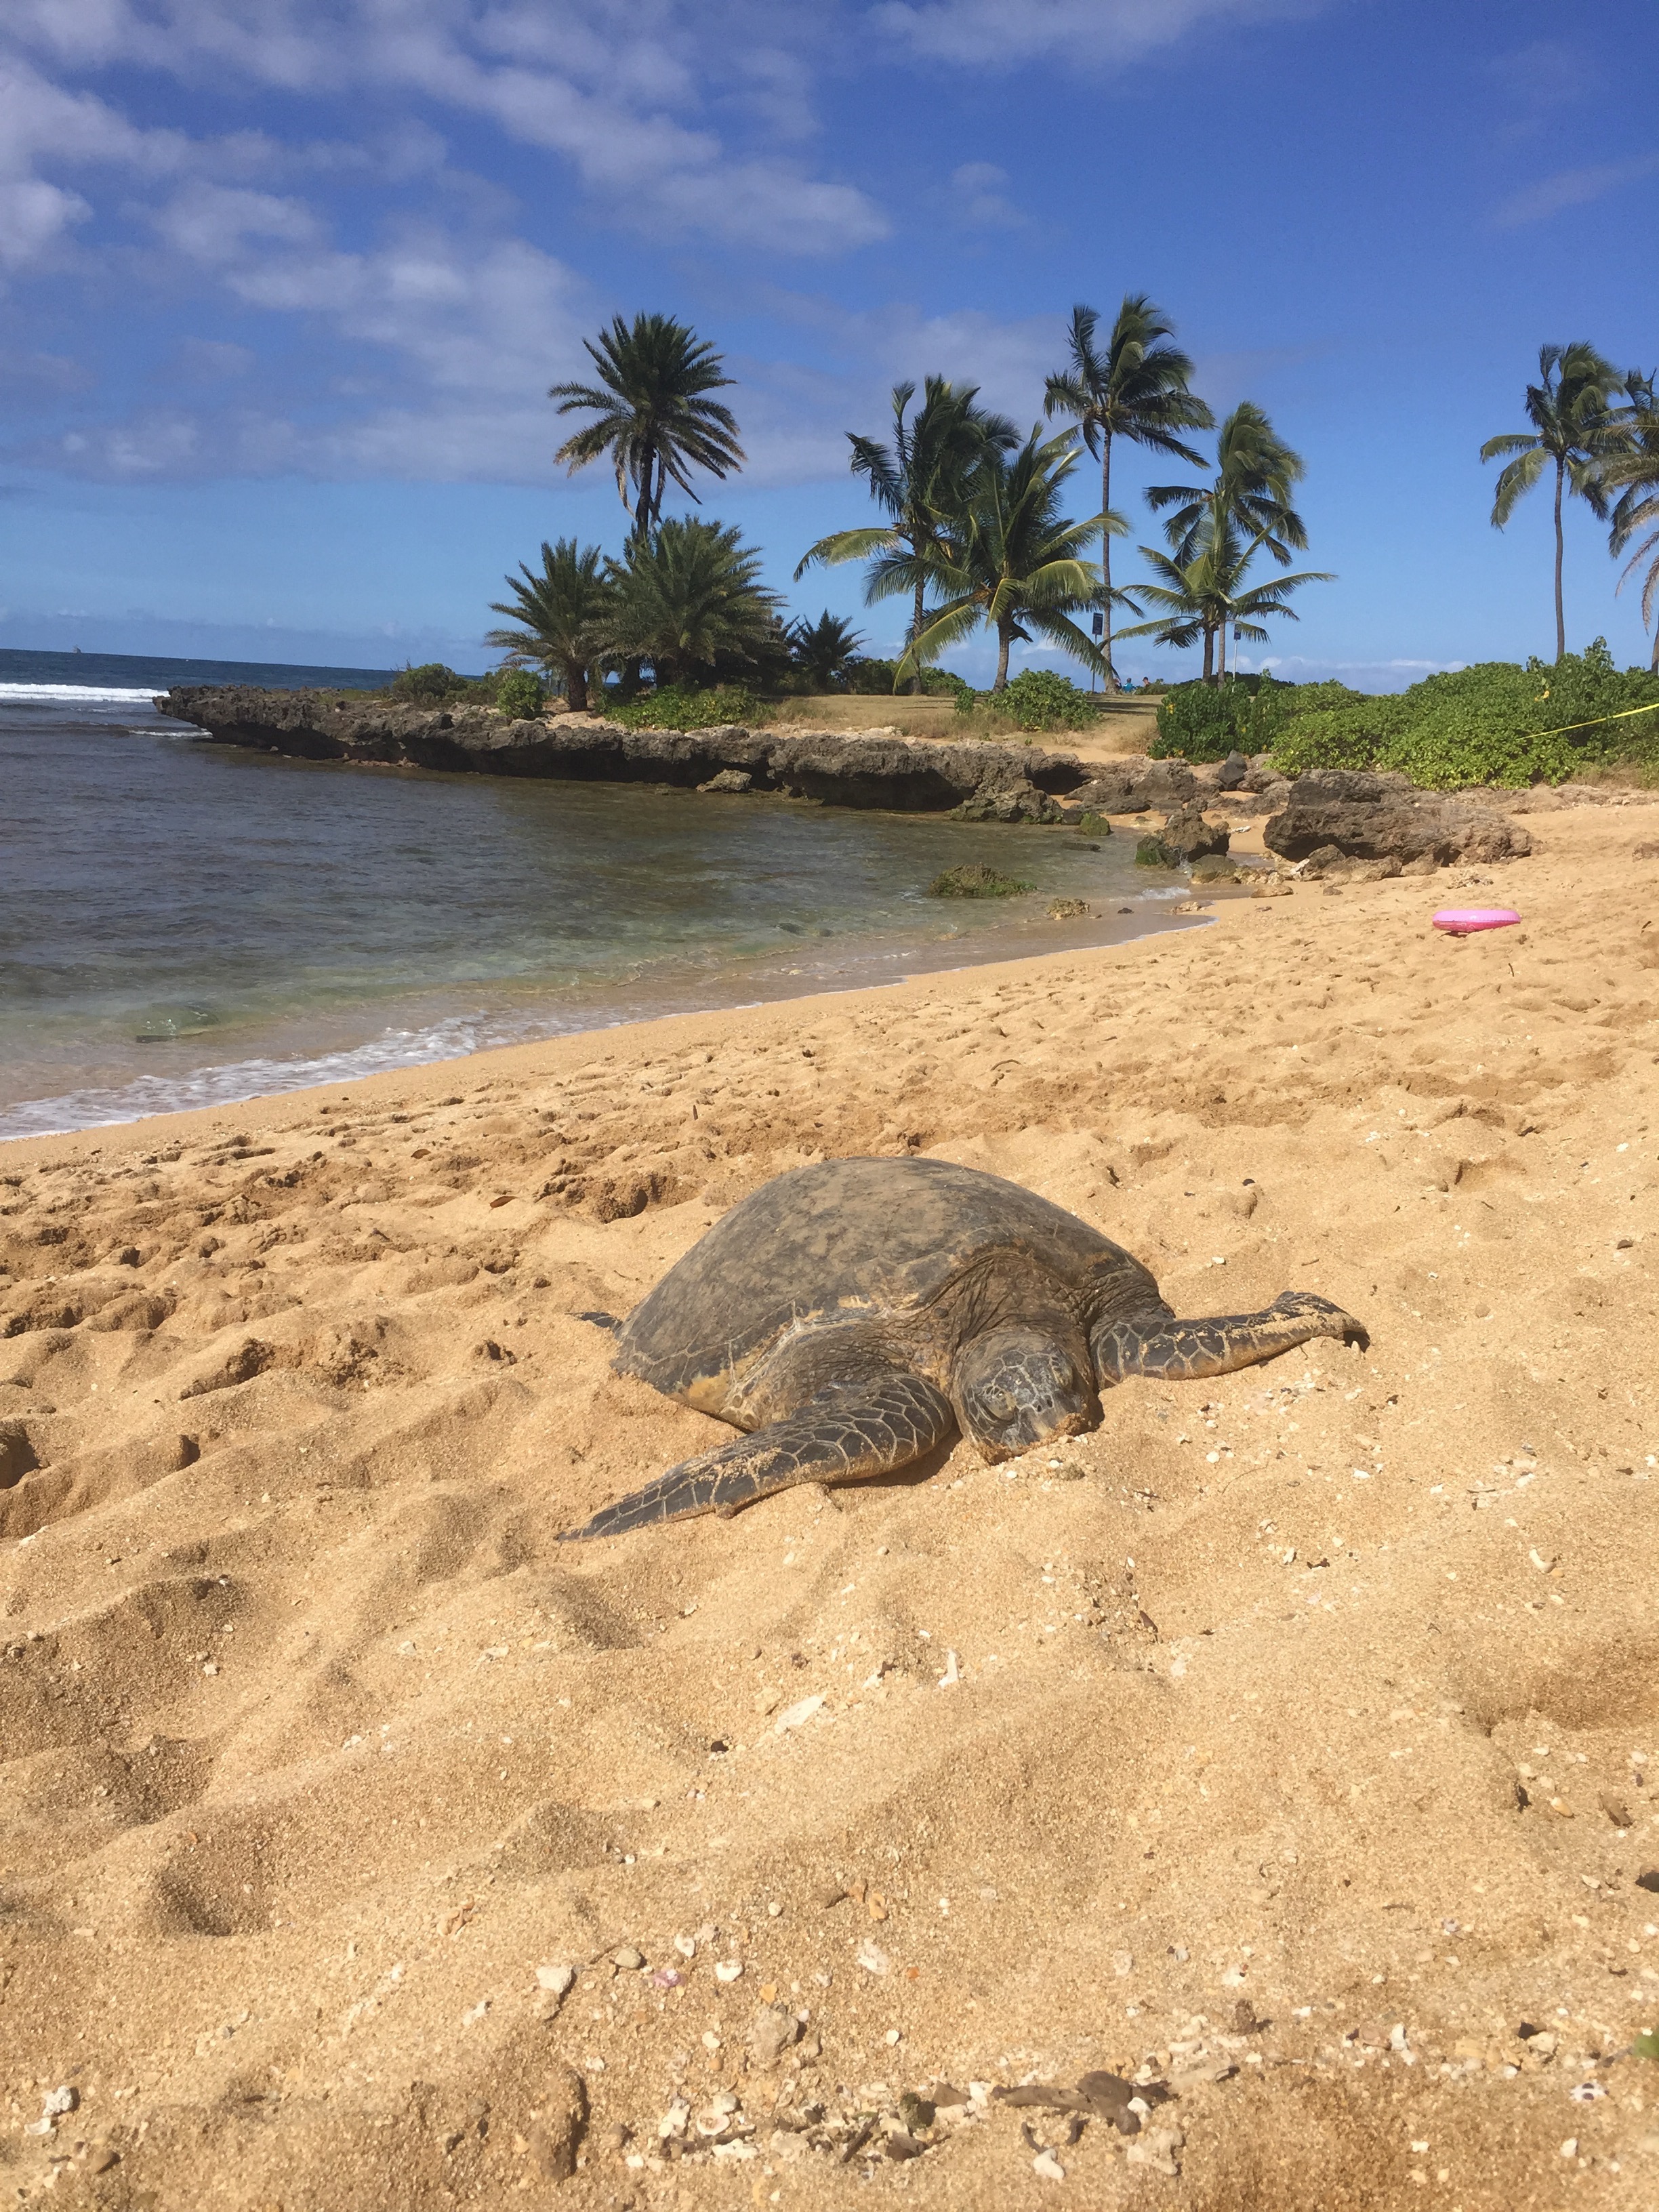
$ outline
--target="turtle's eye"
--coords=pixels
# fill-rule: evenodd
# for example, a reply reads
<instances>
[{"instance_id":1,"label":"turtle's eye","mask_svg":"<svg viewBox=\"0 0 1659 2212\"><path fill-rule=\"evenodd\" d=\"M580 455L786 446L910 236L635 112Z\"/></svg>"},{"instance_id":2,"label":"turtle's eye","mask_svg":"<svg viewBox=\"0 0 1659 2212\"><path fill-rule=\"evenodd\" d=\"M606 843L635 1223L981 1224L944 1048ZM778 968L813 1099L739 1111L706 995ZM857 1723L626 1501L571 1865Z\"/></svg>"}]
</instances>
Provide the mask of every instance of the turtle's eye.
<instances>
[{"instance_id":1,"label":"turtle's eye","mask_svg":"<svg viewBox=\"0 0 1659 2212\"><path fill-rule=\"evenodd\" d=\"M982 1386L978 1395L981 1407L994 1420L1004 1421L1011 1418L1017 1410L1016 1402L1008 1392L998 1386L993 1384Z\"/></svg>"}]
</instances>

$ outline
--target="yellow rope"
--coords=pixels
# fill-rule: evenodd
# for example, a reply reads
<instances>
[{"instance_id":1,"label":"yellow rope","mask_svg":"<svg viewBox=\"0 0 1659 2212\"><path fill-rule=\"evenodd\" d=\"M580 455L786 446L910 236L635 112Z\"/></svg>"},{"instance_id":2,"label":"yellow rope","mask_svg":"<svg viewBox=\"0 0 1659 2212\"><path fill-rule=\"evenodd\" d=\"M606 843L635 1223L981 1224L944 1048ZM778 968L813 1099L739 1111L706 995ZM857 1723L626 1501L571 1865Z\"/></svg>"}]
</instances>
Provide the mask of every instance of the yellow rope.
<instances>
[{"instance_id":1,"label":"yellow rope","mask_svg":"<svg viewBox=\"0 0 1659 2212\"><path fill-rule=\"evenodd\" d=\"M1659 700L1644 706L1626 710L1621 710L1574 725L1565 726L1559 729L1530 734L1537 738L1552 737L1596 726L1607 720L1624 719L1659 709Z\"/></svg>"}]
</instances>

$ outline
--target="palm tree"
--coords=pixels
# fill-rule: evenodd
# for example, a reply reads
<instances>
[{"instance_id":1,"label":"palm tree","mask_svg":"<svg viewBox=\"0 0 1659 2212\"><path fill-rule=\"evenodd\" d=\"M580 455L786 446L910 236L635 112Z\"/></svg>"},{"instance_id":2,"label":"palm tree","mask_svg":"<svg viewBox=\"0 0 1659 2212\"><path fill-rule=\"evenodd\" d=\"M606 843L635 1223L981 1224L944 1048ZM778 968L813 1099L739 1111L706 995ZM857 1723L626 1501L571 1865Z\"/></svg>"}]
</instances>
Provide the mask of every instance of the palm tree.
<instances>
[{"instance_id":1,"label":"palm tree","mask_svg":"<svg viewBox=\"0 0 1659 2212\"><path fill-rule=\"evenodd\" d=\"M1295 488L1306 474L1304 460L1279 436L1264 410L1252 402L1242 402L1224 421L1217 439L1217 475L1209 484L1151 486L1145 495L1154 512L1174 511L1165 514L1164 531L1178 562L1188 559L1218 513L1249 534L1258 536L1282 567L1289 564L1291 549L1306 550L1307 532L1301 515L1290 502Z\"/></svg>"},{"instance_id":2,"label":"palm tree","mask_svg":"<svg viewBox=\"0 0 1659 2212\"><path fill-rule=\"evenodd\" d=\"M984 450L973 471L960 538L940 546L929 562L929 577L944 599L924 620L896 671L896 682L984 623L998 634L998 659L993 692L1006 690L1011 646L1036 629L1097 673L1104 673L1104 659L1091 638L1068 618L1071 612L1099 603L1101 573L1083 554L1095 540L1127 529L1122 517L1106 512L1079 523L1066 520L1059 512L1062 487L1079 453L1066 434L1044 441L1036 425L1022 448L1011 456L994 446ZM894 564L887 590L902 589L902 564Z\"/></svg>"},{"instance_id":3,"label":"palm tree","mask_svg":"<svg viewBox=\"0 0 1659 2212\"><path fill-rule=\"evenodd\" d=\"M1237 637L1266 642L1270 634L1261 626L1263 618L1281 616L1299 619L1285 595L1310 581L1335 580L1325 571L1277 575L1256 587L1245 589L1244 576L1257 552L1271 543L1264 532L1246 538L1233 519L1223 517L1218 525L1206 526L1183 560L1143 545L1140 551L1161 581L1135 586L1139 595L1163 611L1152 619L1120 632L1120 636L1152 635L1158 642L1185 649L1203 640L1206 682L1212 680L1214 642L1219 634L1224 671L1226 632L1230 625Z\"/></svg>"},{"instance_id":4,"label":"palm tree","mask_svg":"<svg viewBox=\"0 0 1659 2212\"><path fill-rule=\"evenodd\" d=\"M544 668L564 693L571 712L586 711L590 676L604 659L613 609L614 590L601 566L603 556L599 547L579 548L574 538L541 545L543 562L540 574L520 563L520 576L505 580L513 599L507 603L492 603L492 611L511 617L522 627L494 630L486 636L489 646L507 651L509 665Z\"/></svg>"},{"instance_id":5,"label":"palm tree","mask_svg":"<svg viewBox=\"0 0 1659 2212\"><path fill-rule=\"evenodd\" d=\"M1511 456L1497 481L1491 520L1494 528L1504 529L1520 498L1533 488L1553 465L1554 481L1554 591L1558 661L1566 652L1563 592L1563 501L1568 490L1583 498L1599 520L1607 520L1607 504L1601 482L1602 465L1626 444L1627 432L1609 403L1622 381L1617 371L1585 341L1565 345L1544 345L1540 351L1540 382L1526 388L1524 404L1534 432L1501 434L1487 441L1480 449L1482 461Z\"/></svg>"},{"instance_id":6,"label":"palm tree","mask_svg":"<svg viewBox=\"0 0 1659 2212\"><path fill-rule=\"evenodd\" d=\"M762 556L744 545L737 528L694 518L669 518L647 540L630 543L624 562L611 562L608 574L616 596L607 637L613 653L651 662L658 681L688 682L714 675L717 661L753 665L765 657L775 635L779 598L758 582Z\"/></svg>"},{"instance_id":7,"label":"palm tree","mask_svg":"<svg viewBox=\"0 0 1659 2212\"><path fill-rule=\"evenodd\" d=\"M893 387L894 434L891 447L850 432L853 472L866 476L871 494L890 518L887 524L836 532L811 546L795 570L796 581L812 565L871 559L875 562L866 592L867 604L902 588L912 596L911 646L921 633L930 562L951 540L963 511L968 478L982 453L1012 448L1018 435L1006 418L986 411L977 405L977 386L957 387L938 375L927 378L922 404L911 420L905 419L916 387L908 380ZM919 663L910 689L921 690Z\"/></svg>"},{"instance_id":8,"label":"palm tree","mask_svg":"<svg viewBox=\"0 0 1659 2212\"><path fill-rule=\"evenodd\" d=\"M619 497L632 518L631 539L646 540L660 520L663 498L671 480L696 501L687 471L700 466L720 479L744 460L732 410L705 395L733 384L712 347L673 318L641 313L629 327L618 315L596 342L583 341L604 388L572 382L556 384L548 395L560 401L558 413L592 410L599 418L568 438L554 456L572 472L608 452L612 458Z\"/></svg>"},{"instance_id":9,"label":"palm tree","mask_svg":"<svg viewBox=\"0 0 1659 2212\"><path fill-rule=\"evenodd\" d=\"M795 666L821 691L833 690L841 683L850 663L857 657L864 641L847 622L826 610L816 623L810 624L802 617L788 633Z\"/></svg>"},{"instance_id":10,"label":"palm tree","mask_svg":"<svg viewBox=\"0 0 1659 2212\"><path fill-rule=\"evenodd\" d=\"M1631 405L1626 419L1627 450L1607 459L1602 465L1602 483L1621 493L1611 515L1610 550L1616 556L1627 550L1640 533L1648 532L1633 551L1618 585L1620 590L1644 559L1649 562L1642 594L1642 620L1656 628L1651 666L1659 673L1659 398L1656 397L1655 378L1632 372L1625 382Z\"/></svg>"},{"instance_id":11,"label":"palm tree","mask_svg":"<svg viewBox=\"0 0 1659 2212\"><path fill-rule=\"evenodd\" d=\"M1066 413L1079 422L1087 449L1102 465L1101 512L1109 512L1112 441L1118 435L1200 465L1201 458L1176 434L1182 430L1210 428L1214 420L1209 407L1188 389L1194 366L1187 354L1164 342L1173 336L1173 326L1146 295L1127 295L1124 298L1103 355L1095 346L1098 314L1088 306L1075 306L1068 335L1070 366L1046 380L1045 414ZM1111 664L1113 598L1109 543L1103 541L1103 651L1109 689L1119 689Z\"/></svg>"}]
</instances>

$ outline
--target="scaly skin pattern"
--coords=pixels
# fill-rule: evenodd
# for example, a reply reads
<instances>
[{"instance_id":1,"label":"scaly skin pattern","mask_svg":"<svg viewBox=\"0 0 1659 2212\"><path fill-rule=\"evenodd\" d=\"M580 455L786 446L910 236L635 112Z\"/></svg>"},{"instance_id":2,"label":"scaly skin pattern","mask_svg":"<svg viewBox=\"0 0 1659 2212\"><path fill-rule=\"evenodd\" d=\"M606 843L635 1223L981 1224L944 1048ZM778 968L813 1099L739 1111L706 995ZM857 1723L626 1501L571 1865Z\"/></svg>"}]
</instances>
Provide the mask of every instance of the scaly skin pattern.
<instances>
[{"instance_id":1,"label":"scaly skin pattern","mask_svg":"<svg viewBox=\"0 0 1659 2212\"><path fill-rule=\"evenodd\" d=\"M1149 1328L1132 1322L1115 1324L1096 1333L1091 1347L1102 1389L1136 1374L1170 1380L1202 1380L1267 1359L1316 1337L1326 1336L1364 1345L1369 1340L1362 1324L1332 1303L1313 1293L1285 1292L1260 1313L1179 1322Z\"/></svg>"},{"instance_id":2,"label":"scaly skin pattern","mask_svg":"<svg viewBox=\"0 0 1659 2212\"><path fill-rule=\"evenodd\" d=\"M753 1501L802 1482L843 1483L894 1472L952 1438L957 1417L945 1394L921 1375L896 1373L828 1384L791 1416L679 1464L653 1483L599 1510L583 1528L562 1533L559 1541L608 1536L710 1512L729 1515ZM1133 1374L1174 1380L1201 1380L1266 1359L1320 1336L1366 1344L1364 1326L1334 1304L1312 1293L1286 1292L1260 1313L1182 1322L1119 1322L1097 1332L1091 1349L1103 1389Z\"/></svg>"},{"instance_id":3,"label":"scaly skin pattern","mask_svg":"<svg viewBox=\"0 0 1659 2212\"><path fill-rule=\"evenodd\" d=\"M603 1509L585 1527L562 1534L559 1541L618 1534L649 1525L713 1512L728 1514L761 1498L803 1482L840 1483L884 1474L913 1462L955 1435L956 1414L945 1394L920 1375L897 1374L829 1385L793 1415L757 1432L682 1462L653 1483Z\"/></svg>"}]
</instances>

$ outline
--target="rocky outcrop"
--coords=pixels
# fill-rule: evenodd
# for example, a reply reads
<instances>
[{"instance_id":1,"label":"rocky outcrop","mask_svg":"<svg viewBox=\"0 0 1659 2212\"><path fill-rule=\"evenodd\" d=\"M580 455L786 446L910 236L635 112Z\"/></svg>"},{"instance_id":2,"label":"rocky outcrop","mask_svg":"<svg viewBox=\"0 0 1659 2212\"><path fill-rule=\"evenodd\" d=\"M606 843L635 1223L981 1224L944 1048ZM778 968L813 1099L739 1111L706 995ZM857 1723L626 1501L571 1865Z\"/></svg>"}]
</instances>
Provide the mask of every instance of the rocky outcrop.
<instances>
[{"instance_id":1,"label":"rocky outcrop","mask_svg":"<svg viewBox=\"0 0 1659 2212\"><path fill-rule=\"evenodd\" d=\"M974 820L1055 822L1078 819L1085 809L1072 795L1091 787L1091 769L1070 756L1022 746L906 740L896 736L765 730L730 724L693 732L631 730L585 714L513 722L482 706L429 709L313 690L287 692L239 687L179 687L157 700L159 712L199 726L216 741L311 759L501 775L644 783L698 789L766 792L839 805L952 813Z\"/></svg>"},{"instance_id":2,"label":"rocky outcrop","mask_svg":"<svg viewBox=\"0 0 1659 2212\"><path fill-rule=\"evenodd\" d=\"M1200 792L1200 782L1189 766L1180 759L1155 760L1140 756L1127 756L1106 763L1091 763L1088 781L1066 793L1066 806L1104 814L1132 814L1157 809L1166 812L1180 808Z\"/></svg>"},{"instance_id":3,"label":"rocky outcrop","mask_svg":"<svg viewBox=\"0 0 1659 2212\"><path fill-rule=\"evenodd\" d=\"M1263 839L1269 850L1286 860L1300 861L1328 848L1354 860L1444 864L1462 860L1492 863L1523 856L1532 850L1528 832L1500 812L1454 796L1418 790L1398 775L1324 769L1309 771L1291 787L1285 806L1264 824Z\"/></svg>"},{"instance_id":4,"label":"rocky outcrop","mask_svg":"<svg viewBox=\"0 0 1659 2212\"><path fill-rule=\"evenodd\" d=\"M1205 817L1200 803L1195 800L1168 814L1163 830L1141 838L1136 849L1136 864L1171 868L1192 864L1199 860L1227 854L1231 838L1229 824Z\"/></svg>"}]
</instances>

